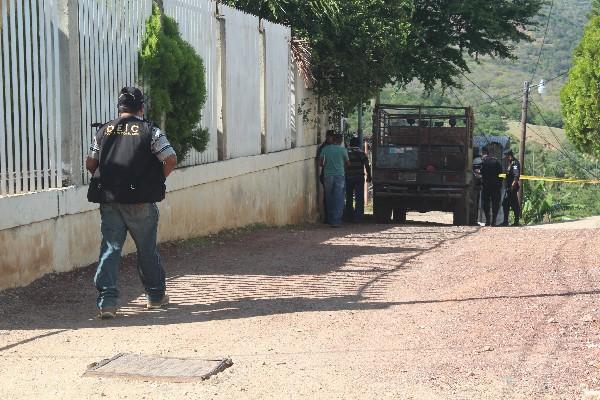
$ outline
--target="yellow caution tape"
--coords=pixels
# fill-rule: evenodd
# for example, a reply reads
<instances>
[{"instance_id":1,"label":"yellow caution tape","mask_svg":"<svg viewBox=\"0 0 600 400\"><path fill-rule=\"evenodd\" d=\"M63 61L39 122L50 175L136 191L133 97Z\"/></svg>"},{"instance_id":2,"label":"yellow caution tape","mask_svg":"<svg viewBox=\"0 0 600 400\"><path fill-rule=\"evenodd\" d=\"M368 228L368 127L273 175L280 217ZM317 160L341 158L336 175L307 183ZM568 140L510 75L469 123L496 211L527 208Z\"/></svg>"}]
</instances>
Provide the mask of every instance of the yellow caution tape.
<instances>
[{"instance_id":1,"label":"yellow caution tape","mask_svg":"<svg viewBox=\"0 0 600 400\"><path fill-rule=\"evenodd\" d=\"M600 180L591 180L568 178L548 177L523 175L519 178L522 180L536 181L555 182L565 183L584 184L600 184ZM499 177L504 179L506 178L506 174L500 174Z\"/></svg>"}]
</instances>

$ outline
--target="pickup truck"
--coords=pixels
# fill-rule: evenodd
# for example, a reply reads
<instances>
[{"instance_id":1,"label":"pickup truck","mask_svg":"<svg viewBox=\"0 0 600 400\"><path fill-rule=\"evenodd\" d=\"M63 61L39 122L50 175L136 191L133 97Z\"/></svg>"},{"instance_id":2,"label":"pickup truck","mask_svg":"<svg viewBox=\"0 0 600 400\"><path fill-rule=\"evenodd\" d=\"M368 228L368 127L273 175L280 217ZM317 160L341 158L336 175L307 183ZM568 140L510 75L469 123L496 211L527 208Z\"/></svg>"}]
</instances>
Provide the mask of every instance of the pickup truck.
<instances>
[{"instance_id":1,"label":"pickup truck","mask_svg":"<svg viewBox=\"0 0 600 400\"><path fill-rule=\"evenodd\" d=\"M474 119L471 107L433 107L410 105L398 105L380 104L375 107L373 118L372 154L373 160L373 196L374 216L379 223L398 222L405 222L407 210L420 212L439 211L453 212L453 221L455 225L473 225L477 223L479 192L473 174L473 129Z\"/></svg>"}]
</instances>

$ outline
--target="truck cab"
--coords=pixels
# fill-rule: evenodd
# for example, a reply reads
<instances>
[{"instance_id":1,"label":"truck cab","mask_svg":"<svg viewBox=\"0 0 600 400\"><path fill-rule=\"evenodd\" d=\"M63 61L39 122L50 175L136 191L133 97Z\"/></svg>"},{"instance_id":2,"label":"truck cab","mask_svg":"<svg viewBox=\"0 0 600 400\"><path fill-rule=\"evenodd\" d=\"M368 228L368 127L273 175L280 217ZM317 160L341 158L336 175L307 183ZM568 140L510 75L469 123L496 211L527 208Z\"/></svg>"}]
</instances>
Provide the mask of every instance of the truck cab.
<instances>
[{"instance_id":1,"label":"truck cab","mask_svg":"<svg viewBox=\"0 0 600 400\"><path fill-rule=\"evenodd\" d=\"M478 194L473 175L473 115L471 107L436 107L382 104L375 107L373 118L373 198L375 219L381 223L390 222L392 218L397 222L405 222L407 211L427 212L432 211L442 211L453 212L454 225L468 225L477 224Z\"/></svg>"}]
</instances>

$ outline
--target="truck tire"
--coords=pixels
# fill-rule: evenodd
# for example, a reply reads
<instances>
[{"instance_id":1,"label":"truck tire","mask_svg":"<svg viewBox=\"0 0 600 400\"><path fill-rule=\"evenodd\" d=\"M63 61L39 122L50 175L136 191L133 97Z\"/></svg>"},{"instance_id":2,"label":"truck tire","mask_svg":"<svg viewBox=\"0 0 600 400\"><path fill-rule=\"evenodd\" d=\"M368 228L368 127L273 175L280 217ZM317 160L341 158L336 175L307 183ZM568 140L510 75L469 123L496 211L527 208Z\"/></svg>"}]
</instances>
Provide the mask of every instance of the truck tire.
<instances>
[{"instance_id":1,"label":"truck tire","mask_svg":"<svg viewBox=\"0 0 600 400\"><path fill-rule=\"evenodd\" d=\"M478 225L479 210L480 192L475 190L474 190L472 195L471 197L471 201L469 205L469 218L468 223L470 226L474 226Z\"/></svg>"},{"instance_id":2,"label":"truck tire","mask_svg":"<svg viewBox=\"0 0 600 400\"><path fill-rule=\"evenodd\" d=\"M468 224L468 204L469 200L464 198L459 200L455 204L453 214L453 225L458 226L463 226Z\"/></svg>"},{"instance_id":3,"label":"truck tire","mask_svg":"<svg viewBox=\"0 0 600 400\"><path fill-rule=\"evenodd\" d=\"M396 223L406 223L407 217L407 211L405 208L399 207L394 207L393 210L393 221Z\"/></svg>"},{"instance_id":4,"label":"truck tire","mask_svg":"<svg viewBox=\"0 0 600 400\"><path fill-rule=\"evenodd\" d=\"M389 201L386 199L375 197L373 204L373 210L375 219L377 223L390 223L392 215L392 207Z\"/></svg>"}]
</instances>

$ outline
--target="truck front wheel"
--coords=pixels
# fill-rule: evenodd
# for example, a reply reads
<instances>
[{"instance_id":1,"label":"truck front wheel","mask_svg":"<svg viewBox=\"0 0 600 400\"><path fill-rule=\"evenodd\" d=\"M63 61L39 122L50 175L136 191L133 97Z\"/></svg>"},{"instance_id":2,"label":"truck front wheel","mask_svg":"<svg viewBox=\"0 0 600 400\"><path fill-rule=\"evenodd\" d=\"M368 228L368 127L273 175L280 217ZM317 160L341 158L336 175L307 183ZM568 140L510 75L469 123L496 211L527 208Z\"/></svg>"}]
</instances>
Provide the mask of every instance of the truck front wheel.
<instances>
[{"instance_id":1,"label":"truck front wheel","mask_svg":"<svg viewBox=\"0 0 600 400\"><path fill-rule=\"evenodd\" d=\"M392 207L389 201L386 199L375 197L373 204L373 210L375 219L377 223L390 223L392 215Z\"/></svg>"}]
</instances>

